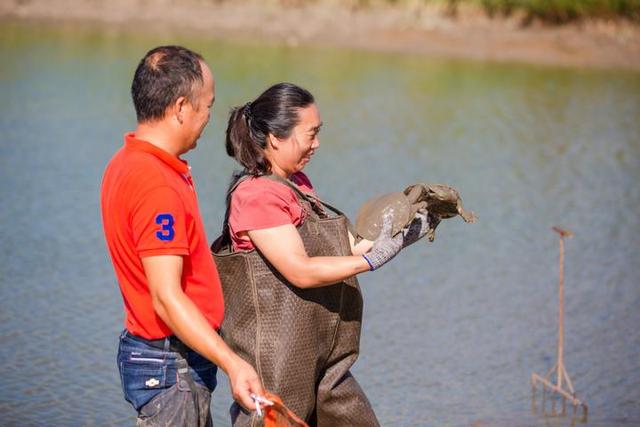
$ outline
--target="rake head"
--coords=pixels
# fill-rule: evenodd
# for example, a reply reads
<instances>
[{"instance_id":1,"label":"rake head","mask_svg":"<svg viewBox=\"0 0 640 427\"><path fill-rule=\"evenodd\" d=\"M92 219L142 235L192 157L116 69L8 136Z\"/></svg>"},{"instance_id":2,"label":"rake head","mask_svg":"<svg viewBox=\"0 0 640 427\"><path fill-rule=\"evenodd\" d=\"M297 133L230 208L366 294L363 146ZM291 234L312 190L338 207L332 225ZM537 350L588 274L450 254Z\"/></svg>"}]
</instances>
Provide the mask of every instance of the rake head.
<instances>
[{"instance_id":1,"label":"rake head","mask_svg":"<svg viewBox=\"0 0 640 427\"><path fill-rule=\"evenodd\" d=\"M586 423L588 416L588 406L576 397L576 395L571 386L571 391L565 389L560 385L551 383L549 376L543 377L533 372L531 379L532 389L532 413L547 416L567 416L567 401L572 407L572 421L578 420L581 423ZM541 391L541 404L539 408L536 403L537 391L538 387ZM550 401L551 409L547 412L547 402ZM578 410L581 409L581 417L578 419ZM556 408L559 401L561 405L561 409Z\"/></svg>"}]
</instances>

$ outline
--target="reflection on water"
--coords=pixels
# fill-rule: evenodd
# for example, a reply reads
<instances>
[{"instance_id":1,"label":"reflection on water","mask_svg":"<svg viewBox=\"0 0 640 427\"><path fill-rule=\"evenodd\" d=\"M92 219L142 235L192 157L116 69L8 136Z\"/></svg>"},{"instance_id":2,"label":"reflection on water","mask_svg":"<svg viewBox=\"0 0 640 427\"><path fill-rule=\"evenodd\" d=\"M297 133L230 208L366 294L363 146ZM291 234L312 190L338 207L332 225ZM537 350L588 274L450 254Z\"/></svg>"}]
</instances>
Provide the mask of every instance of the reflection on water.
<instances>
[{"instance_id":1,"label":"reflection on water","mask_svg":"<svg viewBox=\"0 0 640 427\"><path fill-rule=\"evenodd\" d=\"M136 63L146 50L160 43L182 43L202 52L212 66L218 84L213 118L195 153L189 155L210 240L217 234L222 219L224 190L234 165L224 154L222 143L228 108L247 101L273 82L293 80L315 93L324 123L320 149L306 170L320 195L351 214L372 194L402 189L414 182L443 182L460 189L466 207L478 213L479 221L472 225L455 218L440 225L435 243L418 243L380 271L361 276L366 304L361 356L354 370L384 425L455 426L569 426L572 419L531 415L530 373L547 371L555 363L557 240L550 227L557 224L571 229L576 236L566 243L565 363L580 397L590 405L587 426L631 426L640 424L640 269L637 256L640 245L640 75L636 73L574 70L438 61L405 56L324 49L232 44L202 39L158 37L67 28L43 29L5 24L0 29L0 223L0 332L2 365L0 369L0 412L6 425L43 424L62 425L131 425L134 413L122 398L115 363L116 341L122 321L121 301L101 234L98 191L103 167L135 120L127 89ZM223 379L212 404L217 425L228 425L229 389Z\"/></svg>"}]
</instances>

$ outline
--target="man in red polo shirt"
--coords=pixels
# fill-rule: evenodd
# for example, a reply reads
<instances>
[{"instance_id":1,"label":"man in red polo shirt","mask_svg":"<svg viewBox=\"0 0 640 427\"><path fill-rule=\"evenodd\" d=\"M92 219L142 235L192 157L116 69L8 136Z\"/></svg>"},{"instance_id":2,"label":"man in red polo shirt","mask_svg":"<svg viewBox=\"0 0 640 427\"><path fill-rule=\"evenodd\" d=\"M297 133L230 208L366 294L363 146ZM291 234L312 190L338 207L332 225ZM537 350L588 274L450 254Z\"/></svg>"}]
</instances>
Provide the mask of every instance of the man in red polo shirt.
<instances>
[{"instance_id":1,"label":"man in red polo shirt","mask_svg":"<svg viewBox=\"0 0 640 427\"><path fill-rule=\"evenodd\" d=\"M217 332L223 319L224 305L218 274L209 249L188 164L179 157L194 147L208 121L215 94L215 86L211 71L200 55L182 47L164 46L152 50L139 62L132 84L132 94L138 121L136 131L125 135L125 143L108 164L102 182L101 204L105 237L123 297L125 309L125 328L120 338L118 362L125 397L138 412L138 425L211 426L210 397L216 383L217 365L228 374L234 398L246 408L255 408L250 394L262 394L262 387L255 371L226 345Z\"/></svg>"}]
</instances>

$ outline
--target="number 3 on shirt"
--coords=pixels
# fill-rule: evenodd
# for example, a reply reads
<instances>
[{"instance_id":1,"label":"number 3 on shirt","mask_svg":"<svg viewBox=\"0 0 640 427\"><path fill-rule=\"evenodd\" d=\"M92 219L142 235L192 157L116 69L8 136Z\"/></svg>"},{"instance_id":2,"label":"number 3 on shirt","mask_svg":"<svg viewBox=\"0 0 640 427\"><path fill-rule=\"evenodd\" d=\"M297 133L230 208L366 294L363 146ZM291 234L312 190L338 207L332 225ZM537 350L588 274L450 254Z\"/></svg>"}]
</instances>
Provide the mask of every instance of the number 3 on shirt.
<instances>
[{"instance_id":1,"label":"number 3 on shirt","mask_svg":"<svg viewBox=\"0 0 640 427\"><path fill-rule=\"evenodd\" d=\"M167 213L157 214L155 223L161 225L161 229L156 232L156 235L159 240L165 241L169 241L173 240L175 233L173 226L174 224L174 220L173 215Z\"/></svg>"}]
</instances>

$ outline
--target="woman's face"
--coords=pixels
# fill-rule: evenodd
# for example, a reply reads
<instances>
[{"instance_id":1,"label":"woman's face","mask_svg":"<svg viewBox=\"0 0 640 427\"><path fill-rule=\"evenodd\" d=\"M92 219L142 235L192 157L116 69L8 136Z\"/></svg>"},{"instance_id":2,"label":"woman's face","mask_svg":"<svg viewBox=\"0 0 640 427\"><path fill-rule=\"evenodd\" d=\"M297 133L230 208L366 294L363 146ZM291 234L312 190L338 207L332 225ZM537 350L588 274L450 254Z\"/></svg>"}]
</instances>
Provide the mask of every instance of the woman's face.
<instances>
[{"instance_id":1,"label":"woman's face","mask_svg":"<svg viewBox=\"0 0 640 427\"><path fill-rule=\"evenodd\" d=\"M304 168L320 144L318 136L322 122L321 122L318 110L315 104L311 104L309 107L298 109L298 115L299 123L293 129L289 137L284 139L278 139L277 147L272 152L272 160L287 176L300 171Z\"/></svg>"}]
</instances>

